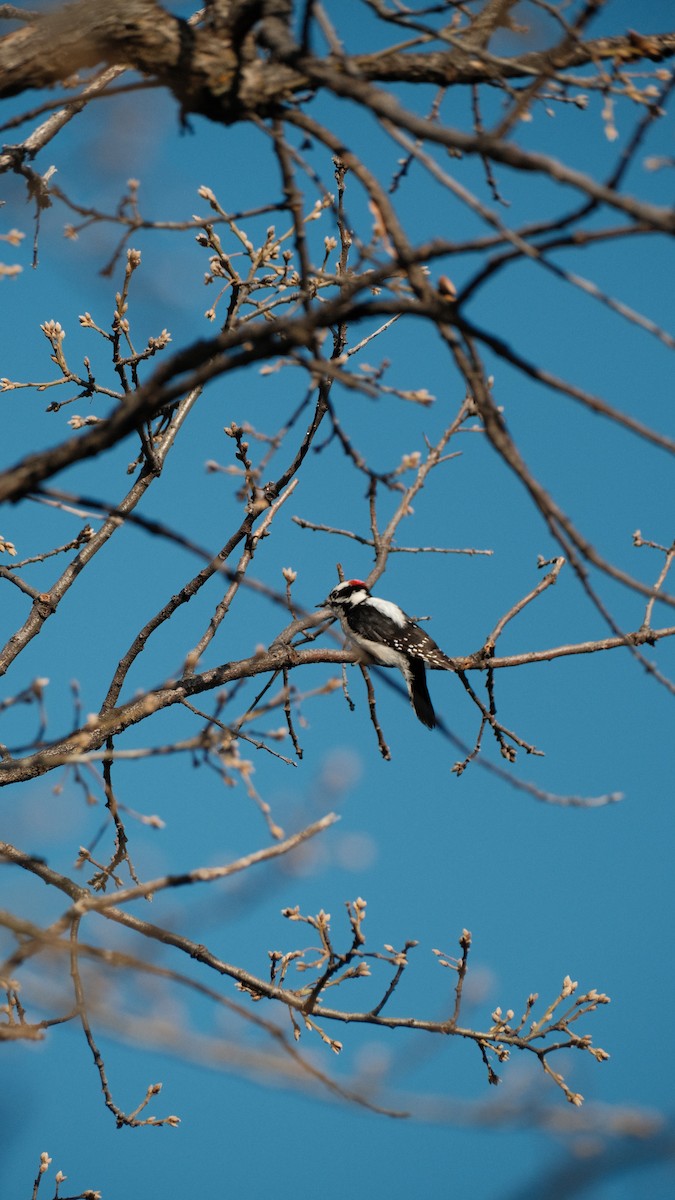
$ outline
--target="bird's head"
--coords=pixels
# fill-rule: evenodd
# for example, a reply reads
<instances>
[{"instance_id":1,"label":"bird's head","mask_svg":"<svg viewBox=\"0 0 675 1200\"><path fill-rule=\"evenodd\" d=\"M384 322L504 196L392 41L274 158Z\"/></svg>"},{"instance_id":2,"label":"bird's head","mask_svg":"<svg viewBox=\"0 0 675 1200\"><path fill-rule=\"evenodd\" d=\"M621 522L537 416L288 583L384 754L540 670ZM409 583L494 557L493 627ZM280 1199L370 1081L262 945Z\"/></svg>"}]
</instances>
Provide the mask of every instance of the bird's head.
<instances>
[{"instance_id":1,"label":"bird's head","mask_svg":"<svg viewBox=\"0 0 675 1200\"><path fill-rule=\"evenodd\" d=\"M368 598L371 594L364 581L353 579L338 584L330 593L324 602L316 607L327 607L337 616L341 613Z\"/></svg>"}]
</instances>

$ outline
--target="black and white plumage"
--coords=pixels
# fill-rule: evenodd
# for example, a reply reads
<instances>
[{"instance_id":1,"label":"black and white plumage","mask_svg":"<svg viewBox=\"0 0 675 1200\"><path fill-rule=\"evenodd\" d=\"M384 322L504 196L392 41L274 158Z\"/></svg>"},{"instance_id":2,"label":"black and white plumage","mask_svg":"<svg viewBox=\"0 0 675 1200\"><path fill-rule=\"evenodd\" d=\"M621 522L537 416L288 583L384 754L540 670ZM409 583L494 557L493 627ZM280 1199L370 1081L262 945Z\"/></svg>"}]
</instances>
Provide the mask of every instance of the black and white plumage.
<instances>
[{"instance_id":1,"label":"black and white plumage","mask_svg":"<svg viewBox=\"0 0 675 1200\"><path fill-rule=\"evenodd\" d=\"M445 655L434 641L394 602L372 596L363 580L350 580L339 584L331 591L324 604L339 620L343 630L350 642L361 652L363 662L398 668L403 674L414 711L421 722L430 729L435 727L436 719L426 681L426 668L448 670L455 669L452 660Z\"/></svg>"}]
</instances>

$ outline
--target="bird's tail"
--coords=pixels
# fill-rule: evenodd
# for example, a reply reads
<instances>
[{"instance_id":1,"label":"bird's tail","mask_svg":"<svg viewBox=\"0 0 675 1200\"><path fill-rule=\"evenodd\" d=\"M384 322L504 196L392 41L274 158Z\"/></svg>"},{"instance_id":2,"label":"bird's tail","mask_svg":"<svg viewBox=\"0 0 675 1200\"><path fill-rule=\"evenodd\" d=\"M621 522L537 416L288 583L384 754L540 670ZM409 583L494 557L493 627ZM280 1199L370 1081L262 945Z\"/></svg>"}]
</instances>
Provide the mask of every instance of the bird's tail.
<instances>
[{"instance_id":1,"label":"bird's tail","mask_svg":"<svg viewBox=\"0 0 675 1200\"><path fill-rule=\"evenodd\" d=\"M418 718L427 728L432 729L436 727L436 718L428 690L425 667L422 660L413 658L410 662L410 673L407 679L407 683L412 706Z\"/></svg>"}]
</instances>

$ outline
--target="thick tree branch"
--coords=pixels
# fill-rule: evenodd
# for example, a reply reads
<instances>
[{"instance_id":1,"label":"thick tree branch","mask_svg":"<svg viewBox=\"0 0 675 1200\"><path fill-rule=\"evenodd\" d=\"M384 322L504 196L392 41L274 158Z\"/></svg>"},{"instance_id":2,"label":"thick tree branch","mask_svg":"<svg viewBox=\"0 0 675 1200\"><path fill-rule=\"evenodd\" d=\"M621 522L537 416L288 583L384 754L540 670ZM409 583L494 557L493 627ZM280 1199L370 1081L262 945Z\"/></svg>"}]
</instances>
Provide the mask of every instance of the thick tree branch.
<instances>
[{"instance_id":1,"label":"thick tree branch","mask_svg":"<svg viewBox=\"0 0 675 1200\"><path fill-rule=\"evenodd\" d=\"M89 0L76 0L34 20L0 40L0 96L16 95L31 89L54 86L74 73L101 65L130 67L170 89L185 112L199 113L227 123L245 118L250 112L265 113L313 85L320 60L301 55L300 48L278 34L285 26L276 18L273 5L264 2L219 6L215 17L196 28L172 15L154 0L110 0L104 5L92 5ZM641 35L631 32L623 36L568 42L564 45L505 58L492 55L469 34L464 45L458 34L451 48L412 53L394 49L339 59L329 55L323 61L324 85L339 92L339 79L356 78L364 82L419 82L441 85L492 82L499 78L527 79L608 59L626 64L646 59L657 62L675 55L675 32ZM259 21L268 46L273 22L276 48L286 51L287 61L258 57L249 35Z\"/></svg>"}]
</instances>

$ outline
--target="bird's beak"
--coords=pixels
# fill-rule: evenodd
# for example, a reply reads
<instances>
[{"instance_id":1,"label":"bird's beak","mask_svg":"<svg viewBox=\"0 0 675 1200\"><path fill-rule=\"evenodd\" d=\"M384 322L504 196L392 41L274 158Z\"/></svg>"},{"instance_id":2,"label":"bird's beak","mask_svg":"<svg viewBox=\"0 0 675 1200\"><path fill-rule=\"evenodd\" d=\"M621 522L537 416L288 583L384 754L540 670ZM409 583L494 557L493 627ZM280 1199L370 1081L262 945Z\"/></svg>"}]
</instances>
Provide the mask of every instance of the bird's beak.
<instances>
[{"instance_id":1,"label":"bird's beak","mask_svg":"<svg viewBox=\"0 0 675 1200\"><path fill-rule=\"evenodd\" d=\"M316 608L320 609L324 608L328 606L328 602L329 601L325 600L324 601L319 603L315 605Z\"/></svg>"}]
</instances>

